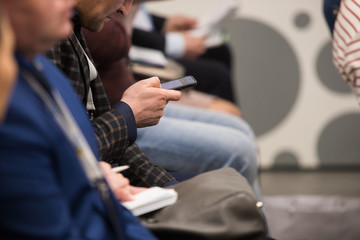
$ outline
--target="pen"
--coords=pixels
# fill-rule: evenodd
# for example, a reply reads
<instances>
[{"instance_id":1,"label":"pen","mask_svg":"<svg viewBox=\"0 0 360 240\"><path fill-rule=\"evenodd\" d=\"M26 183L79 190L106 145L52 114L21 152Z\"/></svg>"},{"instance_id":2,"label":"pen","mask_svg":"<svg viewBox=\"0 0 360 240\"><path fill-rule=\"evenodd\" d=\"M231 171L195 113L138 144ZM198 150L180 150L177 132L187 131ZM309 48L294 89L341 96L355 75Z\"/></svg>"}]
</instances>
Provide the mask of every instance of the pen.
<instances>
[{"instance_id":1,"label":"pen","mask_svg":"<svg viewBox=\"0 0 360 240\"><path fill-rule=\"evenodd\" d=\"M112 168L112 172L113 171L118 173L123 171L129 168L129 165L123 165L121 166L120 166Z\"/></svg>"}]
</instances>

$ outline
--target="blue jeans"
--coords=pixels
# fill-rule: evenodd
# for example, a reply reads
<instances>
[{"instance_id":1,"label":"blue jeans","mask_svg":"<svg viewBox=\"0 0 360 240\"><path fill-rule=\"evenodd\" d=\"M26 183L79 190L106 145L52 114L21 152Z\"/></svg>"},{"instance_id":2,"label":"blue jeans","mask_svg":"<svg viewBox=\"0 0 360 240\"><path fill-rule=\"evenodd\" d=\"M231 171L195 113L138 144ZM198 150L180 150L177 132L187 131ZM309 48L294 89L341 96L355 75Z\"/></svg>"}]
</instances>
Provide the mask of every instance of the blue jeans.
<instances>
[{"instance_id":1,"label":"blue jeans","mask_svg":"<svg viewBox=\"0 0 360 240\"><path fill-rule=\"evenodd\" d=\"M165 108L164 115L161 119L158 125L146 128L138 129L138 137L136 142L152 162L170 171L200 173L225 167L231 167L235 169L245 177L253 187L255 193L260 201L261 196L257 181L257 174L258 170L256 146L255 145L254 134L250 126L242 119L228 114L192 107L170 103Z\"/></svg>"}]
</instances>

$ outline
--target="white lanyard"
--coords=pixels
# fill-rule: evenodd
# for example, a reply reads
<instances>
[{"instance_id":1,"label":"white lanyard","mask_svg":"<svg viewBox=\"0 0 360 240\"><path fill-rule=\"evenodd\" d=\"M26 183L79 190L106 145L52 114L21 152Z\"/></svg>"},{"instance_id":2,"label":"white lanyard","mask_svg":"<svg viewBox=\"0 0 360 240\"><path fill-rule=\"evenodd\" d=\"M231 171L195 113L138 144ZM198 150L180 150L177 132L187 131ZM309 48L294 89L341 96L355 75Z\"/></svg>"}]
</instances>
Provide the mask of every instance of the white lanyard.
<instances>
[{"instance_id":1,"label":"white lanyard","mask_svg":"<svg viewBox=\"0 0 360 240\"><path fill-rule=\"evenodd\" d=\"M52 114L57 123L73 146L77 156L81 163L87 176L93 186L98 179L103 179L103 175L99 168L96 158L88 143L76 122L75 121L71 113L64 102L58 91L53 89L51 90L53 98L49 94L34 77L30 75L25 77L25 78L34 90L42 99L47 108Z\"/></svg>"}]
</instances>

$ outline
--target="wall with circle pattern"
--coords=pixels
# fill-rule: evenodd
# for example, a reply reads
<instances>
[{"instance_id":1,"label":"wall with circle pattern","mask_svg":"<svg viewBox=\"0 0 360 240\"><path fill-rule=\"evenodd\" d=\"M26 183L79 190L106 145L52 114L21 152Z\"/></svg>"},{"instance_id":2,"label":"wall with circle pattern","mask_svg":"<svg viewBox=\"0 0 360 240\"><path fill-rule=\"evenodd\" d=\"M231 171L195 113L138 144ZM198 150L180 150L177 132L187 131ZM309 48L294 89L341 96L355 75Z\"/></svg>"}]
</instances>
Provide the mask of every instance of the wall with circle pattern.
<instances>
[{"instance_id":1,"label":"wall with circle pattern","mask_svg":"<svg viewBox=\"0 0 360 240\"><path fill-rule=\"evenodd\" d=\"M234 53L234 83L236 90L238 102L242 109L245 118L252 126L257 136L262 168L282 168L303 169L326 168L349 168L360 167L360 109L354 97L333 66L331 59L331 38L322 14L322 0L239 0L239 9L235 17L224 24L231 36L230 43ZM185 13L194 16L198 16L212 9L220 0L172 0L148 4L151 11L163 14Z\"/></svg>"}]
</instances>

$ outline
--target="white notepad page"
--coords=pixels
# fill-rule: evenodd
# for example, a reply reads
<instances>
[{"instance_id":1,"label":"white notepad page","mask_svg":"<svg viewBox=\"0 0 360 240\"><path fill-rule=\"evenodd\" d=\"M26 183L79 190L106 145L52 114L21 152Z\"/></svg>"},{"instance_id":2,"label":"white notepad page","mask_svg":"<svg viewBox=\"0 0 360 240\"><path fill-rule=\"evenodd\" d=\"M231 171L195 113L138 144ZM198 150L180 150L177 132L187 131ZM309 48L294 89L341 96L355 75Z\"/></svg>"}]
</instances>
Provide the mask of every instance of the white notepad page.
<instances>
[{"instance_id":1,"label":"white notepad page","mask_svg":"<svg viewBox=\"0 0 360 240\"><path fill-rule=\"evenodd\" d=\"M168 189L157 187L152 187L148 189L135 195L135 199L131 201L126 202L122 202L123 206L129 210L136 216L142 215L149 212L168 206L174 204L177 200L178 196L177 192L173 189Z\"/></svg>"}]
</instances>

